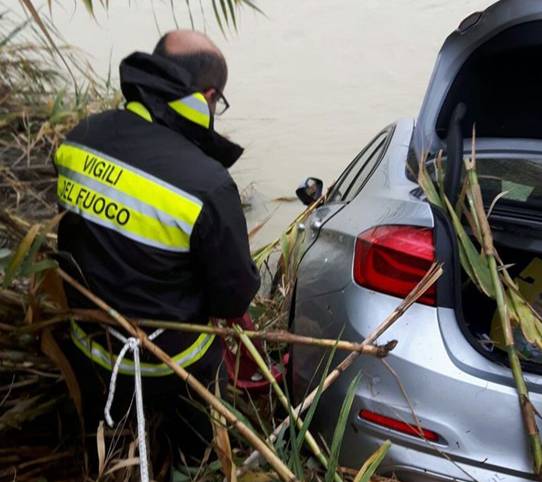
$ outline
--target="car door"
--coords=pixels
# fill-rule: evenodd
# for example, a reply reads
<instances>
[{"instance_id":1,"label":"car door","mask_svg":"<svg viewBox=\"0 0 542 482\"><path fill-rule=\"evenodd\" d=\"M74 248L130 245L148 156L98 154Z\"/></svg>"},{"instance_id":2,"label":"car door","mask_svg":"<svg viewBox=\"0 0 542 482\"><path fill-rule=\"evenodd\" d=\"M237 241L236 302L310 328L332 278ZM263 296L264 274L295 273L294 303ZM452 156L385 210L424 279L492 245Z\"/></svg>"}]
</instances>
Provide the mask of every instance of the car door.
<instances>
[{"instance_id":1,"label":"car door","mask_svg":"<svg viewBox=\"0 0 542 482\"><path fill-rule=\"evenodd\" d=\"M314 296L342 288L342 282L337 276L337 272L342 270L333 269L344 262L344 249L337 249L337 245L347 242L355 243L346 233L326 228L327 222L341 211L352 200L356 197L377 167L388 147L393 133L393 125L381 131L356 157L342 174L332 188L325 203L314 212L298 229L306 231L304 254L298 269L298 291L303 291L302 296ZM345 269L350 270L350 259Z\"/></svg>"}]
</instances>

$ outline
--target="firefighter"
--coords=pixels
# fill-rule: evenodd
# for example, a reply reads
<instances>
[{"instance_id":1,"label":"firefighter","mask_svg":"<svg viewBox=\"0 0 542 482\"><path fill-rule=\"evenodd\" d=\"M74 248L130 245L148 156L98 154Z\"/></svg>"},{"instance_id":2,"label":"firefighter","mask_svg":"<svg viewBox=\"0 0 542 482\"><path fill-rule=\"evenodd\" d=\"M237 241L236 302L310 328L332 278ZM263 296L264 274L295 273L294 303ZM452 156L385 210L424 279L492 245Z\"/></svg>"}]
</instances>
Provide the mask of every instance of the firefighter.
<instances>
[{"instance_id":1,"label":"firefighter","mask_svg":"<svg viewBox=\"0 0 542 482\"><path fill-rule=\"evenodd\" d=\"M60 263L65 270L123 315L131 318L168 320L207 324L211 318L230 318L242 316L259 287L259 275L250 255L246 224L237 187L227 171L242 155L243 149L215 132L215 118L225 112L229 105L223 93L227 79L227 66L223 54L204 34L190 31L173 31L161 38L152 54L134 52L120 63L121 90L126 100L124 108L103 112L81 121L67 136L56 152L54 161L58 174L58 203L66 213L59 224L58 241ZM145 406L164 421L162 425L172 448L199 456L212 435L207 416L193 404L188 388L168 368L143 352L141 368ZM70 356L80 380L88 430L95 431L103 412L111 370L123 343L106 328L74 320L70 329ZM175 360L204 383L213 383L222 357L220 341L212 336L166 331L153 340ZM126 412L133 395L134 361L128 356L120 362L113 416L118 420ZM68 303L73 308L96 308L71 286L65 285Z\"/></svg>"}]
</instances>

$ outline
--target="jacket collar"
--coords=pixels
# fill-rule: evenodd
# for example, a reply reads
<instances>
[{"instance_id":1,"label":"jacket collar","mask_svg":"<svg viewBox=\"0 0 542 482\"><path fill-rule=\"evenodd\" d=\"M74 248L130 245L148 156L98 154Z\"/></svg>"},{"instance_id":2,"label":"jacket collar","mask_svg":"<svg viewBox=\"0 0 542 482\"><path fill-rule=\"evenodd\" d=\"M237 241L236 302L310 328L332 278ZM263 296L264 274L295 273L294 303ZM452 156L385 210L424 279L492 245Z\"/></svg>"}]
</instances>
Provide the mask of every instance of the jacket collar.
<instances>
[{"instance_id":1,"label":"jacket collar","mask_svg":"<svg viewBox=\"0 0 542 482\"><path fill-rule=\"evenodd\" d=\"M137 102L142 103L150 115L152 120L182 134L199 147L208 155L221 163L224 167L229 168L239 159L243 152L243 148L215 132L214 127L214 118L203 95L191 87L191 77L188 72L167 59L157 56L139 52L135 52L123 60L120 65L121 90L128 103Z\"/></svg>"}]
</instances>

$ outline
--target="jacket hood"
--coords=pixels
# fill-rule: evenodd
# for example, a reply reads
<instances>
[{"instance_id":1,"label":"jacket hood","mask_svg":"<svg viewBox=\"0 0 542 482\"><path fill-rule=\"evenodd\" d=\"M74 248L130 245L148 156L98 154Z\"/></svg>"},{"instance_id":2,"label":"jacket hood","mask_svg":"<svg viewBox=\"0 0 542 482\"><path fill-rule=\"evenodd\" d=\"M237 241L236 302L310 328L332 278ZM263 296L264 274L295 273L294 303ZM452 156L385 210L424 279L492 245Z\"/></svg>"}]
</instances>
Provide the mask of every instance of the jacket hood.
<instances>
[{"instance_id":1,"label":"jacket hood","mask_svg":"<svg viewBox=\"0 0 542 482\"><path fill-rule=\"evenodd\" d=\"M169 103L188 97L198 92L193 86L192 78L189 72L167 59L154 55L136 52L123 59L120 65L120 72L121 90L127 102L140 102L149 110L154 121L181 133L203 150L206 154L220 162L224 167L229 168L239 159L243 152L243 148L215 132L214 127L214 116L210 112L210 124L208 128L199 125L182 116L170 107Z\"/></svg>"}]
</instances>

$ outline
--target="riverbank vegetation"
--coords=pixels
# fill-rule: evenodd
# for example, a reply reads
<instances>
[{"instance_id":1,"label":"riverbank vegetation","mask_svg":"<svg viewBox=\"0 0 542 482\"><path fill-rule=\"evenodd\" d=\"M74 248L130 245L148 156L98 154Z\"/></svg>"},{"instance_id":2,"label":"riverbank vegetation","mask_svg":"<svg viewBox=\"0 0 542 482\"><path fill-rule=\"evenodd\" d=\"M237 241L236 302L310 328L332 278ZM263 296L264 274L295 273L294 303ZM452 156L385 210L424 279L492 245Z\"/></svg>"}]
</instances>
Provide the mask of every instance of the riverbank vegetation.
<instances>
[{"instance_id":1,"label":"riverbank vegetation","mask_svg":"<svg viewBox=\"0 0 542 482\"><path fill-rule=\"evenodd\" d=\"M109 79L100 79L80 52L64 44L60 35L49 25L50 35L55 37L57 45L63 56L63 61L53 52L42 32L31 19L24 20L9 10L0 14L0 92L0 201L2 206L9 206L28 217L38 219L53 215L56 209L53 202L54 196L55 174L50 161L51 155L65 134L70 129L84 116L120 104L120 95L112 87ZM64 61L79 75L78 88L74 89Z\"/></svg>"}]
</instances>

